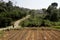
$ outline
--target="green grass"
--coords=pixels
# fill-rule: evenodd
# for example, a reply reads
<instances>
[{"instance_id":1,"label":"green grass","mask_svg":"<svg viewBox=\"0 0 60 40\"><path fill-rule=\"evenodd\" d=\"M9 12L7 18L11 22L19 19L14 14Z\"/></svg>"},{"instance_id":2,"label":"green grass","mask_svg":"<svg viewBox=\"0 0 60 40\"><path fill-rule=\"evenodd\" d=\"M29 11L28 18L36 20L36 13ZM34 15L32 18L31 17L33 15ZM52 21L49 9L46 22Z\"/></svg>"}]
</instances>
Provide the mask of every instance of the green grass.
<instances>
[{"instance_id":1,"label":"green grass","mask_svg":"<svg viewBox=\"0 0 60 40\"><path fill-rule=\"evenodd\" d=\"M60 26L54 26L51 28L60 29Z\"/></svg>"},{"instance_id":2,"label":"green grass","mask_svg":"<svg viewBox=\"0 0 60 40\"><path fill-rule=\"evenodd\" d=\"M5 31L0 31L0 38L3 36L4 32Z\"/></svg>"},{"instance_id":3,"label":"green grass","mask_svg":"<svg viewBox=\"0 0 60 40\"><path fill-rule=\"evenodd\" d=\"M52 26L49 28L60 29L60 26Z\"/></svg>"}]
</instances>

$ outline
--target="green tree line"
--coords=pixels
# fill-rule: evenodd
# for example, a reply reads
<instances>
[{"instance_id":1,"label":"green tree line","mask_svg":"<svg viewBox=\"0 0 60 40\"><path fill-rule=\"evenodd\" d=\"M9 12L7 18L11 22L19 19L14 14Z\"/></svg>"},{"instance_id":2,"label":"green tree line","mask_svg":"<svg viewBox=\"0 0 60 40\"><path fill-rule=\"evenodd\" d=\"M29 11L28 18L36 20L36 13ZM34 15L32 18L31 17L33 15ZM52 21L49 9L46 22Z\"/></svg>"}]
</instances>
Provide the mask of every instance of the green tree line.
<instances>
[{"instance_id":1,"label":"green tree line","mask_svg":"<svg viewBox=\"0 0 60 40\"><path fill-rule=\"evenodd\" d=\"M21 8L17 6L13 6L13 3L10 1L6 2L2 1L0 1L0 27L5 27L11 25L11 21L12 22L16 20L20 19L25 16L26 16L28 11L26 11L30 9L22 8Z\"/></svg>"},{"instance_id":2,"label":"green tree line","mask_svg":"<svg viewBox=\"0 0 60 40\"><path fill-rule=\"evenodd\" d=\"M39 13L34 10L32 10L30 11L31 15L31 17L30 18L26 20L19 24L24 27L35 27L48 26L46 27L50 26L48 27L53 26L60 26L60 8L57 8L58 4L59 3L53 2L55 3L51 3L51 5L49 5L47 9L42 9L43 13ZM35 12L36 12L36 13L35 14Z\"/></svg>"}]
</instances>

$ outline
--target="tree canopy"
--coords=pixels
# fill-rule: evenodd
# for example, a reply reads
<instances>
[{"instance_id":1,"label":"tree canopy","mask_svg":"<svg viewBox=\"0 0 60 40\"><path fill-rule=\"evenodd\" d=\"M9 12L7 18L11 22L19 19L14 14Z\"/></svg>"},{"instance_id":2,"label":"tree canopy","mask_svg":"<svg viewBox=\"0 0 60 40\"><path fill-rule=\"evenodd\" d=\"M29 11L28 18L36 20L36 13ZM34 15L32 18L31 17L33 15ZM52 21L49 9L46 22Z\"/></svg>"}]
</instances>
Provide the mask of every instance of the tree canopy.
<instances>
[{"instance_id":1,"label":"tree canopy","mask_svg":"<svg viewBox=\"0 0 60 40\"><path fill-rule=\"evenodd\" d=\"M27 9L29 12L29 9L21 8L17 6L13 6L13 3L10 1L6 2L2 1L1 3L0 1L0 27L5 27L11 25L11 22L22 18L23 17L27 15Z\"/></svg>"}]
</instances>

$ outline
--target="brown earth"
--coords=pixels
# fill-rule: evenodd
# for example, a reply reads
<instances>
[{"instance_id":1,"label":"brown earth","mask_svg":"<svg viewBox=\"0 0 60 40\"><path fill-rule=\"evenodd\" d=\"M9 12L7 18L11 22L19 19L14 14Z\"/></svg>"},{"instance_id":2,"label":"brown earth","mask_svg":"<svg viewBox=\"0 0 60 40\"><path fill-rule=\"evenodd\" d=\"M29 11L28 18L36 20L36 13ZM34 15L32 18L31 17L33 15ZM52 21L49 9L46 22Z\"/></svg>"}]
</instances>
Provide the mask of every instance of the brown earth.
<instances>
[{"instance_id":1,"label":"brown earth","mask_svg":"<svg viewBox=\"0 0 60 40\"><path fill-rule=\"evenodd\" d=\"M0 40L60 40L60 31L58 30L46 29L20 29L18 30L14 30L4 31L4 35L1 39L0 37Z\"/></svg>"}]
</instances>

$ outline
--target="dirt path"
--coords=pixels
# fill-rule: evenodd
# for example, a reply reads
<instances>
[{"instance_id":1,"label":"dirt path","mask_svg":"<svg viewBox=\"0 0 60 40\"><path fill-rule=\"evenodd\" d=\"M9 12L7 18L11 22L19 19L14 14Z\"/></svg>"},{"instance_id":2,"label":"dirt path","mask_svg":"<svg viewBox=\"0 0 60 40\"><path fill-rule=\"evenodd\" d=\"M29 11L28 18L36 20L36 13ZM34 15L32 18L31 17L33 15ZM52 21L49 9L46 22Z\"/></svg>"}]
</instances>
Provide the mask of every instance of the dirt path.
<instances>
[{"instance_id":1,"label":"dirt path","mask_svg":"<svg viewBox=\"0 0 60 40\"><path fill-rule=\"evenodd\" d=\"M17 20L14 24L14 28L15 28L19 27L19 23L30 17L30 15L27 15L27 16L21 19Z\"/></svg>"},{"instance_id":2,"label":"dirt path","mask_svg":"<svg viewBox=\"0 0 60 40\"><path fill-rule=\"evenodd\" d=\"M19 23L30 17L30 15L27 15L27 16L14 22L14 28L20 28ZM6 28L0 28L0 30L4 30L13 28L13 26L13 25Z\"/></svg>"}]
</instances>

